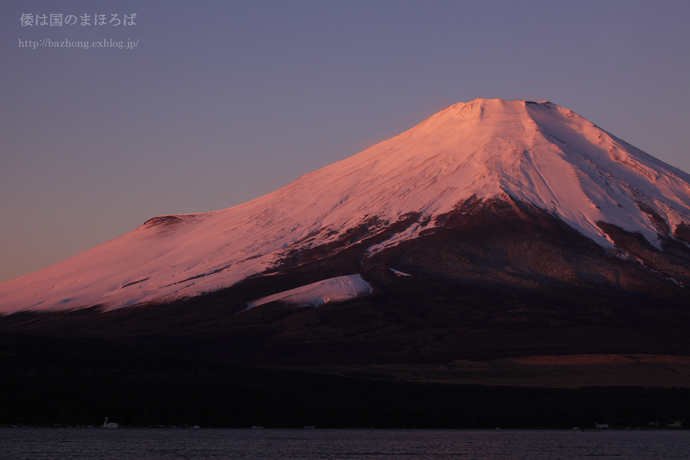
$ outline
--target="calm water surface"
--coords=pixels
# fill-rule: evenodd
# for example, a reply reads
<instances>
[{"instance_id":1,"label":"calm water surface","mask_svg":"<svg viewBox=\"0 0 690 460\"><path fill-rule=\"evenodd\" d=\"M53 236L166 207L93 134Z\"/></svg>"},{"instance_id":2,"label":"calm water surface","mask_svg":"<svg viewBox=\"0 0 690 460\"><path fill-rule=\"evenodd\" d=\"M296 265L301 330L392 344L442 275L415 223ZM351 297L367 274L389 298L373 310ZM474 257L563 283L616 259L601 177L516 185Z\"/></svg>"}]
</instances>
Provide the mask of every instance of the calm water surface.
<instances>
[{"instance_id":1,"label":"calm water surface","mask_svg":"<svg viewBox=\"0 0 690 460\"><path fill-rule=\"evenodd\" d=\"M90 460L171 459L434 459L448 458L494 460L616 459L690 459L690 431L647 431L643 430L588 432L525 430L304 430L270 429L261 430L219 429L68 429L17 428L0 430L0 459L86 459Z\"/></svg>"}]
</instances>

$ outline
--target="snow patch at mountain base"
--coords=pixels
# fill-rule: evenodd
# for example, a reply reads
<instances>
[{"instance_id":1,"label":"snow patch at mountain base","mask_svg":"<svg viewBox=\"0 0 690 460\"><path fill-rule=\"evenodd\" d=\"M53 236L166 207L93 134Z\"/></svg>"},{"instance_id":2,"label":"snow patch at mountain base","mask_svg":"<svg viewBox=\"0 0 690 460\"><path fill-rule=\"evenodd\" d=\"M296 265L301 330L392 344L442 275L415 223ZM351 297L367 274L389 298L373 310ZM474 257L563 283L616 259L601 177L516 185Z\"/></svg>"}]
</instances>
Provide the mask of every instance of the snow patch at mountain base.
<instances>
[{"instance_id":1,"label":"snow patch at mountain base","mask_svg":"<svg viewBox=\"0 0 690 460\"><path fill-rule=\"evenodd\" d=\"M374 290L359 274L336 277L327 279L293 289L268 296L248 303L245 311L257 306L276 301L287 303L297 307L304 306L308 306L317 307L332 302L339 302L370 294Z\"/></svg>"}]
</instances>

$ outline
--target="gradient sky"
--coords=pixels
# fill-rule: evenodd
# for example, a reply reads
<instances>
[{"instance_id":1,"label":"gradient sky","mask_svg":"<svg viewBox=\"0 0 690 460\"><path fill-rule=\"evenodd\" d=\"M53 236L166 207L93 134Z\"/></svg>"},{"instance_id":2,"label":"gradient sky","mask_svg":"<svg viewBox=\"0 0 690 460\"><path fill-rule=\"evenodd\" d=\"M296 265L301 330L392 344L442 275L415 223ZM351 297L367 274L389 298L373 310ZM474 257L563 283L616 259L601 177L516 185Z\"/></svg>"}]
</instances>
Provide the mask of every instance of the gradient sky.
<instances>
[{"instance_id":1,"label":"gradient sky","mask_svg":"<svg viewBox=\"0 0 690 460\"><path fill-rule=\"evenodd\" d=\"M157 215L211 211L237 205L288 184L301 175L347 157L410 128L449 104L483 98L548 100L572 110L619 137L670 164L690 173L690 2L684 1L272 1L24 1L0 4L0 283L24 275L121 235ZM46 26L21 26L22 13L76 15L137 14L134 26ZM19 40L40 41L46 37L54 41L139 40L137 49L20 48Z\"/></svg>"}]
</instances>

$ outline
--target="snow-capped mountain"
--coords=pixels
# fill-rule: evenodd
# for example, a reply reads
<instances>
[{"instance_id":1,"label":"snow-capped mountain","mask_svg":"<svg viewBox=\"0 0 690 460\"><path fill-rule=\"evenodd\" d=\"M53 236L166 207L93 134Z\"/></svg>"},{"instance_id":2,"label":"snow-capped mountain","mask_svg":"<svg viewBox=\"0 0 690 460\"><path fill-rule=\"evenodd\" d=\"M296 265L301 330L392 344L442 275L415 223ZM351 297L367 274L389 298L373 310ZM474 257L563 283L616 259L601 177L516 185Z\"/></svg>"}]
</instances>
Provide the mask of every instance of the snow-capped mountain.
<instances>
[{"instance_id":1,"label":"snow-capped mountain","mask_svg":"<svg viewBox=\"0 0 690 460\"><path fill-rule=\"evenodd\" d=\"M42 270L0 285L0 314L24 311L70 310L99 305L105 310L203 295L255 277L270 277L313 260L333 258L356 246L360 249L348 255L354 264L349 273L332 273L322 279L350 275L375 260L399 274L443 272L442 276L491 282L511 276L529 284L529 276L548 276L570 285L613 283L625 288L631 283L621 279L619 263L634 266L675 285L690 285L690 176L629 145L571 111L550 102L512 101L478 99L450 106L411 129L347 159L305 175L281 189L241 205L215 212L154 217L129 233ZM541 242L549 239L534 228L557 228L561 237L551 242L552 260L543 260L531 249L496 247L489 265L477 246L464 253L458 249L452 261L438 243L441 234L478 225L478 231L494 234L530 235ZM557 248L571 240L582 247L572 253L596 252L591 261L579 266L566 257L556 268ZM436 267L418 261L418 255L436 248L443 252ZM615 268L604 274L595 257L605 257ZM509 218L500 218L505 209L511 209ZM457 248L463 245L462 237L452 244ZM542 223L523 226L530 219Z\"/></svg>"}]
</instances>

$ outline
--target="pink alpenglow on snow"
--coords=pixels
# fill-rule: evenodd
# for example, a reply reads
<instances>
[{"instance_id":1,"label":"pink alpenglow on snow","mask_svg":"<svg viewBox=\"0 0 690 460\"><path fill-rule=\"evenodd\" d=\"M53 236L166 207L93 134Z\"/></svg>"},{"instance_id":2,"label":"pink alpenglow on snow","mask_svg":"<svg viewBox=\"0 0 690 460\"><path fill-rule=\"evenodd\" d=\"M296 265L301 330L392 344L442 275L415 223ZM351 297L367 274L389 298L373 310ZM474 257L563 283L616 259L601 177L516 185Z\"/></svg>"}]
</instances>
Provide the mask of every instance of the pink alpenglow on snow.
<instances>
[{"instance_id":1,"label":"pink alpenglow on snow","mask_svg":"<svg viewBox=\"0 0 690 460\"><path fill-rule=\"evenodd\" d=\"M39 271L0 285L0 313L73 309L100 305L105 311L150 302L163 302L229 287L242 280L278 267L291 254L338 241L345 232L365 223L377 222L370 231L376 233L413 212L420 216L417 222L368 248L369 255L418 236L421 231L435 227L434 216L449 212L466 199L510 198L545 210L606 249L613 249L615 245L596 223L607 222L630 232L639 232L653 246L660 248L659 235L690 224L690 176L629 145L571 111L549 102L510 101L478 99L450 106L415 127L347 159L305 175L289 185L245 204L214 212L157 217L122 236Z\"/></svg>"}]
</instances>

